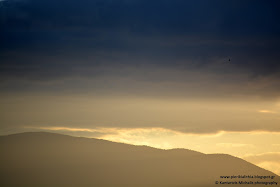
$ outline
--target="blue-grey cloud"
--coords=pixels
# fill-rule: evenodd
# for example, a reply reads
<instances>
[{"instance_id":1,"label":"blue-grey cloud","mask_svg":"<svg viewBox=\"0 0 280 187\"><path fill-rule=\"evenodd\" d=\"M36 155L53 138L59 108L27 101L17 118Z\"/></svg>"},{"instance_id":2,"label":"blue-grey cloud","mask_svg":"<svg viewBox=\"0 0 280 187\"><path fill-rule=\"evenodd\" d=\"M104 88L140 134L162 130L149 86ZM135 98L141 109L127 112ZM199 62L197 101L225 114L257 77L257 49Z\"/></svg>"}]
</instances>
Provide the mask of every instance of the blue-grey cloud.
<instances>
[{"instance_id":1,"label":"blue-grey cloud","mask_svg":"<svg viewBox=\"0 0 280 187\"><path fill-rule=\"evenodd\" d=\"M280 78L279 74L280 70L279 58L280 26L278 22L280 15L278 10L279 2L275 0L271 1L260 0L252 1L247 0L213 1L200 0L196 1L179 1L135 0L131 1L123 0L112 1L108 0L57 1L53 0L10 0L1 2L0 15L0 54L1 90L9 91L18 90L42 90L42 86L34 86L34 82L43 82L43 88L53 90L60 88L87 91L89 87L98 88L84 81L80 82L76 78L96 80L101 80L99 86L106 79L112 78L111 85L115 85L113 80L119 80L123 77L134 80L143 80L153 82L161 81L178 82L194 80L195 84L199 84L200 77L190 78L190 72L209 74L218 76L213 80L209 80L209 86L214 88L218 85L231 85L230 92L241 90L234 86L240 83L242 89L246 82L251 85L244 93L251 94L255 92L259 95L269 95L273 97L278 94L277 83ZM156 71L156 69L177 69L180 74L186 74L177 79L172 75L153 75L145 76L145 72ZM46 83L59 82L59 86L45 87ZM253 89L261 82L262 86L261 91ZM73 80L79 84L67 84L65 80ZM128 72L121 71L127 67L131 69ZM115 91L124 87L120 86L115 86ZM205 93L208 88L197 90ZM139 86L140 91L144 87ZM140 68L141 72L136 70Z\"/></svg>"}]
</instances>

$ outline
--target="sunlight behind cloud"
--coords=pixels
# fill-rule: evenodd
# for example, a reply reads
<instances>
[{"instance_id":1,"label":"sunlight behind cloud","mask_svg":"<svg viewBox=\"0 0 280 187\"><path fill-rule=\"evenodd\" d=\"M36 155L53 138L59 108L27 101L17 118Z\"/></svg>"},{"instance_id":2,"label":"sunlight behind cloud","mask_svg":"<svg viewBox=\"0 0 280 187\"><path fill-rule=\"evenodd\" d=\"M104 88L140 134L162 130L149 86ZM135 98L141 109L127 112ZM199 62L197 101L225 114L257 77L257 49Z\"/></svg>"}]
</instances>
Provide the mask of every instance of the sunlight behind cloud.
<instances>
[{"instance_id":1,"label":"sunlight behind cloud","mask_svg":"<svg viewBox=\"0 0 280 187\"><path fill-rule=\"evenodd\" d=\"M243 159L244 159L250 162L259 166L260 167L264 168L273 172L279 175L280 175L280 152L264 152L266 153L256 154L250 154L243 157Z\"/></svg>"},{"instance_id":2,"label":"sunlight behind cloud","mask_svg":"<svg viewBox=\"0 0 280 187\"><path fill-rule=\"evenodd\" d=\"M269 110L260 110L257 112L262 113L267 113L276 114L277 112Z\"/></svg>"},{"instance_id":3,"label":"sunlight behind cloud","mask_svg":"<svg viewBox=\"0 0 280 187\"><path fill-rule=\"evenodd\" d=\"M273 172L278 175L280 175L280 162L276 162L264 161L266 162L262 162L258 164L255 164L262 168L266 169Z\"/></svg>"},{"instance_id":4,"label":"sunlight behind cloud","mask_svg":"<svg viewBox=\"0 0 280 187\"><path fill-rule=\"evenodd\" d=\"M40 130L54 132L56 132L73 135L74 131L76 136L81 136L104 139L112 141L120 142L138 145L146 145L163 149L178 148L185 148L203 152L206 153L226 153L238 156L245 156L248 152L249 149L252 154L260 154L269 150L280 151L280 146L276 146L275 142L280 142L280 132L258 131L219 131L215 133L206 134L196 133L189 133L172 130L171 129L154 127L148 128L79 128L48 126L50 127L24 127L27 129L35 131Z\"/></svg>"},{"instance_id":5,"label":"sunlight behind cloud","mask_svg":"<svg viewBox=\"0 0 280 187\"><path fill-rule=\"evenodd\" d=\"M256 108L268 108L272 111L278 111L278 108L273 108L274 102L229 101L223 100L194 100L140 97L121 97L88 95L72 96L53 96L49 95L39 96L18 96L17 95L0 97L2 117L0 121L3 125L3 129L22 128L22 126L43 127L49 126L56 127L62 127L84 129L83 131L91 131L87 129L95 129L94 133L98 127L107 128L131 129L140 128L150 128L154 127L168 129L187 134L198 134L206 136L219 136L223 134L223 131L228 132L276 132L280 131L279 124L279 115L273 115L256 112Z\"/></svg>"},{"instance_id":6,"label":"sunlight behind cloud","mask_svg":"<svg viewBox=\"0 0 280 187\"><path fill-rule=\"evenodd\" d=\"M247 144L233 143L218 143L217 146L228 148L241 147L253 147L255 146L251 144Z\"/></svg>"}]
</instances>

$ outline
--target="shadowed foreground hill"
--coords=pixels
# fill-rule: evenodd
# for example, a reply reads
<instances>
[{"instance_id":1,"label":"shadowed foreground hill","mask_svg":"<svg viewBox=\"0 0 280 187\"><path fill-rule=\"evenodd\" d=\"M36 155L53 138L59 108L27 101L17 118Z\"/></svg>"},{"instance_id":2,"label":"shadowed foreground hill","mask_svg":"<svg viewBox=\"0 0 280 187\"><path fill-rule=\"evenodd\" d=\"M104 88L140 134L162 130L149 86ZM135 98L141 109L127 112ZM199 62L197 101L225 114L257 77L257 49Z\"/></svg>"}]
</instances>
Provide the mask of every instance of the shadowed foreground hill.
<instances>
[{"instance_id":1,"label":"shadowed foreground hill","mask_svg":"<svg viewBox=\"0 0 280 187\"><path fill-rule=\"evenodd\" d=\"M39 133L26 133L4 136L0 136L0 148L1 152L0 159L0 186L7 187L13 186L44 187L67 187L71 186L92 187L159 187L208 186L217 186L222 184L215 185L215 181L251 181L272 182L270 181L280 182L279 177L272 179L221 179L220 176L245 175L276 176L272 173L247 162L243 160L229 155L219 154L212 154L208 155L193 151L182 149L165 150L157 149L145 146L137 146L96 139L85 138L49 133L37 132ZM239 184L233 186L252 186ZM232 186L232 184L223 184L223 186ZM264 185L253 185L256 186L266 186Z\"/></svg>"}]
</instances>

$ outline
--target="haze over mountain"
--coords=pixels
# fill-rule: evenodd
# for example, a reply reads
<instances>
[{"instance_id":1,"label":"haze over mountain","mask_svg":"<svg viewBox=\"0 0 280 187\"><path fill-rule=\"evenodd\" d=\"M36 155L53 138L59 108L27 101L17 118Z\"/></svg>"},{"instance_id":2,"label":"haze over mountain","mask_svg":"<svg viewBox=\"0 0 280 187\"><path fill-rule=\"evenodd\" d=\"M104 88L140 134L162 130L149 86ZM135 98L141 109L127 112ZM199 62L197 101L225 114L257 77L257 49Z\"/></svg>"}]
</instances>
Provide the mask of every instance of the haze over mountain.
<instances>
[{"instance_id":1,"label":"haze over mountain","mask_svg":"<svg viewBox=\"0 0 280 187\"><path fill-rule=\"evenodd\" d=\"M51 133L38 132L9 135L0 137L0 147L1 151L0 160L0 186L6 187L13 186L26 186L30 187L57 186L61 187L78 186L86 187L88 186L107 187L126 186L153 187L166 186L170 187L189 186L217 186L214 181L245 181L278 182L279 186L279 176L273 179L221 179L220 176L244 175L277 176L272 173L236 157L224 154L205 154L190 150L182 149L163 150L145 146L137 146L112 142L104 140L78 137Z\"/></svg>"}]
</instances>

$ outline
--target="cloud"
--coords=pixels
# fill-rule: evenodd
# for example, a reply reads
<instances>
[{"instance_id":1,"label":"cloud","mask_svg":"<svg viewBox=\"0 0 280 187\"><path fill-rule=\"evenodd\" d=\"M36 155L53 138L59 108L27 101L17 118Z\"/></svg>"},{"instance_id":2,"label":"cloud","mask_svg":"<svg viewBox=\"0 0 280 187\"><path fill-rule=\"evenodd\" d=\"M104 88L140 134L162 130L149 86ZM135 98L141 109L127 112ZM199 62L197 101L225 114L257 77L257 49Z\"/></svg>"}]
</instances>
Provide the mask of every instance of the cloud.
<instances>
[{"instance_id":1,"label":"cloud","mask_svg":"<svg viewBox=\"0 0 280 187\"><path fill-rule=\"evenodd\" d=\"M60 131L66 131L81 132L96 132L99 130L94 129L78 128L61 127L60 127L40 127L39 129L45 130ZM29 128L35 128L33 127L26 127Z\"/></svg>"},{"instance_id":2,"label":"cloud","mask_svg":"<svg viewBox=\"0 0 280 187\"><path fill-rule=\"evenodd\" d=\"M113 93L110 95L98 95L94 93L72 95L63 94L59 95L45 94L25 94L17 93L13 94L1 95L0 100L1 104L0 108L1 112L1 128L20 128L24 126L43 127L47 126L91 129L102 128L152 128L157 127L190 134L202 134L212 136L220 136L227 132L245 133L253 132L254 134L275 133L280 132L278 115L260 115L256 112L256 108L272 108L275 102L263 102L241 101L236 100L230 101L225 100L193 99L174 98L158 96L156 98L143 95L141 97L130 95L117 95Z\"/></svg>"},{"instance_id":3,"label":"cloud","mask_svg":"<svg viewBox=\"0 0 280 187\"><path fill-rule=\"evenodd\" d=\"M264 168L275 173L275 174L280 175L280 162L262 161L264 162L262 162L258 164L255 165L259 165L257 166Z\"/></svg>"},{"instance_id":4,"label":"cloud","mask_svg":"<svg viewBox=\"0 0 280 187\"><path fill-rule=\"evenodd\" d=\"M248 155L242 158L252 163L264 168L273 172L279 175L280 175L280 152L265 152L267 153L258 154L254 154Z\"/></svg>"},{"instance_id":5,"label":"cloud","mask_svg":"<svg viewBox=\"0 0 280 187\"><path fill-rule=\"evenodd\" d=\"M219 143L215 145L227 148L244 147L253 147L255 146L251 144L247 144L233 143Z\"/></svg>"},{"instance_id":6,"label":"cloud","mask_svg":"<svg viewBox=\"0 0 280 187\"><path fill-rule=\"evenodd\" d=\"M132 134L130 135L137 134L155 134L153 135L160 134L170 134L170 133L175 135L178 134L183 134L180 132L168 129L162 128L153 127L149 128L101 128L103 127L97 128L91 128L93 129L86 128L82 128L62 127L53 126L45 127L28 127L28 126L24 128L31 129L47 130L54 131L61 131L80 132L98 132L106 134L114 134L125 135Z\"/></svg>"},{"instance_id":7,"label":"cloud","mask_svg":"<svg viewBox=\"0 0 280 187\"><path fill-rule=\"evenodd\" d=\"M278 10L272 4L261 1L254 2L254 10L246 3L232 1L225 3L218 1L207 3L200 1L137 1L105 1L101 3L96 0L79 2L74 0L59 3L64 9L56 7L57 2L53 0L43 0L39 2L35 1L27 1L23 6L17 4L7 7L3 14L6 21L0 23L2 39L0 49L1 62L0 67L1 91L12 92L66 92L70 93L79 92L85 93L98 92L118 94L120 92L135 95L147 95L157 97L157 95L167 95L171 97L224 97L271 98L276 99L279 95L279 50L278 39L275 35L279 29L277 22ZM45 11L46 6L51 9ZM231 63L227 62L231 57Z\"/></svg>"},{"instance_id":8,"label":"cloud","mask_svg":"<svg viewBox=\"0 0 280 187\"><path fill-rule=\"evenodd\" d=\"M129 136L134 134L143 135L181 135L195 136L206 137L217 137L229 134L245 134L252 135L269 134L273 134L280 135L280 132L260 131L221 131L210 133L198 133L186 132L175 130L164 128L157 127L135 128L122 128L118 127L112 128L99 127L93 128L75 128L71 127L55 126L35 127L29 126L24 127L24 128L32 130L42 130L57 131L61 131L68 132L66 131L75 132L97 132L110 135L125 135ZM228 143L218 143L217 146L228 147L235 147L254 146L250 144ZM280 144L273 144L273 146L279 146Z\"/></svg>"},{"instance_id":9,"label":"cloud","mask_svg":"<svg viewBox=\"0 0 280 187\"><path fill-rule=\"evenodd\" d=\"M277 114L279 112L268 110L261 110L257 111L260 113L264 113Z\"/></svg>"},{"instance_id":10,"label":"cloud","mask_svg":"<svg viewBox=\"0 0 280 187\"><path fill-rule=\"evenodd\" d=\"M194 67L177 67L166 67L158 65L153 65L143 64L139 65L127 64L109 64L100 65L83 63L84 59L82 59L80 64L76 63L66 59L68 66L65 67L53 62L60 61L60 57L57 59L49 59L46 61L52 61L52 63L39 66L30 65L2 66L1 81L0 87L2 93L42 93L79 94L126 95L130 96L147 97L157 97L181 98L190 99L194 98L201 99L217 99L260 100L265 101L273 99L277 100L279 91L277 85L277 77L272 78L267 80L252 78L253 73L241 72L233 65L213 63L206 66ZM85 61L99 61L93 58ZM185 60L190 64L198 62ZM226 73L220 73L216 71L225 70ZM265 110L260 110L260 112L265 112ZM102 59L101 63L106 60Z\"/></svg>"},{"instance_id":11,"label":"cloud","mask_svg":"<svg viewBox=\"0 0 280 187\"><path fill-rule=\"evenodd\" d=\"M14 127L27 126L42 127L47 125L61 127L84 128L88 129L104 127L105 128L146 128L157 127L169 129L186 133L216 135L226 132L261 132L280 132L277 116L259 115L255 113L256 108L263 105L272 105L273 103L227 101L211 100L193 100L161 98L137 97L123 95L118 97L114 94L110 96L82 95L74 96L60 95L20 95L5 95L0 97L2 114L1 123L3 127L7 126ZM262 126L265 122L266 126Z\"/></svg>"},{"instance_id":12,"label":"cloud","mask_svg":"<svg viewBox=\"0 0 280 187\"><path fill-rule=\"evenodd\" d=\"M81 136L93 137L107 140L117 142L127 143L137 145L144 145L161 148L173 148L171 144L164 140L163 139L167 137L172 137L180 135L183 135L183 133L169 129L153 127L155 128L96 128L92 129L82 128L60 127L24 127L34 131L38 130L42 130L52 132L59 132L67 134L73 135L73 132L77 133ZM150 140L153 139L161 138L162 142L154 142ZM84 134L85 131L88 134Z\"/></svg>"},{"instance_id":13,"label":"cloud","mask_svg":"<svg viewBox=\"0 0 280 187\"><path fill-rule=\"evenodd\" d=\"M250 160L256 163L262 162L263 160L276 161L280 161L280 152L265 152L267 153L255 154L250 154L244 157L243 158L247 160Z\"/></svg>"},{"instance_id":14,"label":"cloud","mask_svg":"<svg viewBox=\"0 0 280 187\"><path fill-rule=\"evenodd\" d=\"M238 152L244 154L249 150L261 150L264 148L262 144L257 144L255 140L263 139L274 136L274 139L280 139L280 132L256 131L245 131L241 132L221 131L214 133L191 133L165 128L156 127L136 128L106 128L102 127L90 128L78 128L54 126L44 127L25 127L25 129L36 131L40 130L52 132L57 132L76 136L80 136L98 138L118 142L140 145L146 145L154 147L166 149L175 148L179 148L198 149L203 152L214 153L219 152L223 153L223 152L231 150L234 155ZM231 143L220 143L231 140ZM272 144L268 142L263 145ZM244 143L240 143L241 138ZM251 142L253 138L254 143Z\"/></svg>"}]
</instances>

